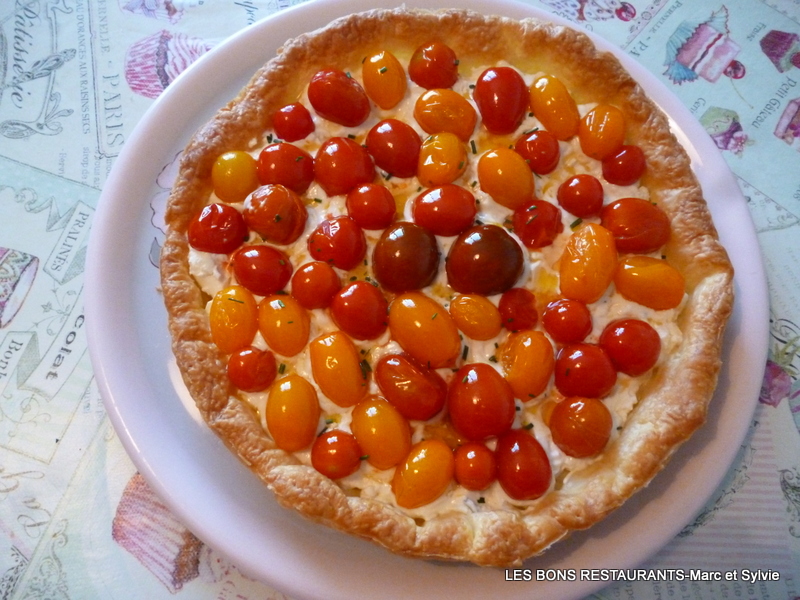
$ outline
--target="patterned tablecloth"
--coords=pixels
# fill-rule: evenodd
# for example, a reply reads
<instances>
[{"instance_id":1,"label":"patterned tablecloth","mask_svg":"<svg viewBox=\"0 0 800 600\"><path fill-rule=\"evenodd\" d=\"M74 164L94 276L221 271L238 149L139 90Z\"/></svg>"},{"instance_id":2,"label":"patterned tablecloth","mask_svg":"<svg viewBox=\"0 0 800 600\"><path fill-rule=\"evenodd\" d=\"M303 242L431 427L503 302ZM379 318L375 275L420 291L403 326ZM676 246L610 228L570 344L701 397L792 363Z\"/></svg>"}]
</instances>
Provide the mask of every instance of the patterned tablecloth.
<instances>
[{"instance_id":1,"label":"patterned tablecloth","mask_svg":"<svg viewBox=\"0 0 800 600\"><path fill-rule=\"evenodd\" d=\"M87 354L82 292L87 240L101 189L125 141L153 101L191 62L238 29L295 4L298 0L0 0L0 486L0 599L185 598L286 598L280 593L246 577L179 523L152 493L125 453L105 413ZM644 567L681 568L726 572L736 569L763 569L768 581L616 581L594 598L800 598L800 111L800 0L722 0L701 3L682 0L528 0L530 4L563 17L612 41L663 81L694 114L723 154L747 199L766 264L771 305L769 354L758 406L747 436L724 481L700 515ZM697 32L720 36L725 65L698 66L686 60L680 49ZM159 543L148 545L148 531L157 532Z\"/></svg>"}]
</instances>

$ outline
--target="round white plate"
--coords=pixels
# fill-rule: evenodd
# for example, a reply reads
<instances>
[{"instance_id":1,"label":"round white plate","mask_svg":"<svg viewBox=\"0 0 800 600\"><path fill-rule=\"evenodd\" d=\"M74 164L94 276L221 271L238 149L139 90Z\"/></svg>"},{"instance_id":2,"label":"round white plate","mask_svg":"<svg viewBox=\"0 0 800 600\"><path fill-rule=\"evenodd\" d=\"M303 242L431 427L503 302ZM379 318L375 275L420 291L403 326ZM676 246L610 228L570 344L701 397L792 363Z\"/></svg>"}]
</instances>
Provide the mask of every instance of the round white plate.
<instances>
[{"instance_id":1,"label":"round white plate","mask_svg":"<svg viewBox=\"0 0 800 600\"><path fill-rule=\"evenodd\" d=\"M394 3L389 0L319 0L284 11L237 34L204 57L178 78L154 104L127 142L105 186L93 226L86 281L86 308L91 357L109 416L135 465L163 500L196 535L248 574L295 598L345 599L356 596L391 599L415 597L502 598L579 598L605 584L596 582L510 582L504 570L401 558L365 541L316 525L277 505L268 491L202 423L174 368L153 252L162 235L156 227L170 177L168 167L196 129L235 94L286 38L323 26L340 15ZM692 157L723 240L737 270L737 305L726 335L725 364L707 423L678 453L654 482L601 524L571 537L525 565L529 569L564 569L631 568L664 546L698 513L723 479L744 437L754 409L766 359L768 315L767 289L758 245L745 200L714 144L684 106L650 73L602 40L597 44L616 53L672 119L676 131ZM462 0L408 1L409 6L441 7L458 6L520 18L530 16L558 20L528 6L504 1Z\"/></svg>"}]
</instances>

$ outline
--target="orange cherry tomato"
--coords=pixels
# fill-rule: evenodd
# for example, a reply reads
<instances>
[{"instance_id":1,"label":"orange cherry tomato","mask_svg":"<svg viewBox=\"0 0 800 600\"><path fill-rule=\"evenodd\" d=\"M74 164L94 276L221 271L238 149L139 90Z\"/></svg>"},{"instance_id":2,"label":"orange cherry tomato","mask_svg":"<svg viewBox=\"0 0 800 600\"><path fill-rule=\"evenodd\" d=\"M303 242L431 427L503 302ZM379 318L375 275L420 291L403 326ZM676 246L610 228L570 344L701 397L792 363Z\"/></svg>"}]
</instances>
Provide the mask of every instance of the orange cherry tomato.
<instances>
[{"instance_id":1,"label":"orange cherry tomato","mask_svg":"<svg viewBox=\"0 0 800 600\"><path fill-rule=\"evenodd\" d=\"M311 448L311 464L318 471L327 477L334 480L349 476L358 470L361 463L362 451L355 438L350 432L334 429L323 433L316 438Z\"/></svg>"},{"instance_id":2,"label":"orange cherry tomato","mask_svg":"<svg viewBox=\"0 0 800 600\"><path fill-rule=\"evenodd\" d=\"M425 132L432 134L446 132L453 133L465 143L469 140L475 128L477 121L477 113L471 104L461 95L451 89L430 89L422 94L415 103L414 112L415 119Z\"/></svg>"},{"instance_id":3,"label":"orange cherry tomato","mask_svg":"<svg viewBox=\"0 0 800 600\"><path fill-rule=\"evenodd\" d=\"M340 407L348 407L357 404L367 393L368 385L366 369L362 368L358 352L354 344L346 334L340 331L335 331L331 333L321 335L309 343L310 357L313 377L323 394Z\"/></svg>"},{"instance_id":4,"label":"orange cherry tomato","mask_svg":"<svg viewBox=\"0 0 800 600\"><path fill-rule=\"evenodd\" d=\"M212 339L222 353L227 354L234 352L250 345L258 329L258 309L252 294L244 286L234 285L223 289L216 294L212 301L209 314L209 322Z\"/></svg>"},{"instance_id":5,"label":"orange cherry tomato","mask_svg":"<svg viewBox=\"0 0 800 600\"><path fill-rule=\"evenodd\" d=\"M227 364L227 375L233 385L244 392L259 392L268 388L274 380L277 374L276 360L272 352L249 346L236 351L231 355Z\"/></svg>"},{"instance_id":6,"label":"orange cherry tomato","mask_svg":"<svg viewBox=\"0 0 800 600\"><path fill-rule=\"evenodd\" d=\"M362 72L363 85L368 96L381 108L387 110L397 105L404 97L407 87L405 71L395 56L390 52L384 50L368 57L363 63Z\"/></svg>"},{"instance_id":7,"label":"orange cherry tomato","mask_svg":"<svg viewBox=\"0 0 800 600\"><path fill-rule=\"evenodd\" d=\"M393 354L382 357L376 364L374 368L376 382L385 398L405 417L412 420L428 420L440 412L444 405L447 394L447 385L440 375L435 371L422 368L406 356Z\"/></svg>"},{"instance_id":8,"label":"orange cherry tomato","mask_svg":"<svg viewBox=\"0 0 800 600\"><path fill-rule=\"evenodd\" d=\"M219 156L212 167L212 182L215 194L225 202L242 202L248 194L257 188L259 184L256 161L249 153L242 151L229 151Z\"/></svg>"},{"instance_id":9,"label":"orange cherry tomato","mask_svg":"<svg viewBox=\"0 0 800 600\"><path fill-rule=\"evenodd\" d=\"M355 127L364 122L369 115L370 109L369 98L360 84L349 74L337 69L323 69L311 77L307 93L309 101L317 113L324 118L347 127Z\"/></svg>"},{"instance_id":10,"label":"orange cherry tomato","mask_svg":"<svg viewBox=\"0 0 800 600\"><path fill-rule=\"evenodd\" d=\"M290 143L281 142L267 145L261 152L258 161L258 177L262 184L281 184L298 194L303 194L314 179L314 158L304 150Z\"/></svg>"},{"instance_id":11,"label":"orange cherry tomato","mask_svg":"<svg viewBox=\"0 0 800 600\"><path fill-rule=\"evenodd\" d=\"M258 307L258 316L259 330L267 343L273 351L284 356L293 356L299 353L305 346L308 341L310 329L310 318L307 312L296 299L288 295L272 295L262 299Z\"/></svg>"},{"instance_id":12,"label":"orange cherry tomato","mask_svg":"<svg viewBox=\"0 0 800 600\"><path fill-rule=\"evenodd\" d=\"M305 138L315 130L315 126L311 114L305 106L299 103L292 103L279 108L272 116L272 120L273 128L277 137L284 141L291 142L300 140Z\"/></svg>"},{"instance_id":13,"label":"orange cherry tomato","mask_svg":"<svg viewBox=\"0 0 800 600\"><path fill-rule=\"evenodd\" d=\"M329 306L334 296L342 286L339 277L334 270L328 263L321 261L314 261L301 266L294 273L291 280L291 294L305 309L325 308Z\"/></svg>"},{"instance_id":14,"label":"orange cherry tomato","mask_svg":"<svg viewBox=\"0 0 800 600\"><path fill-rule=\"evenodd\" d=\"M661 343L659 333L645 321L629 318L614 321L608 324L602 332L598 343L608 354L617 370L631 376L637 376L643 374L652 368L657 362L660 355Z\"/></svg>"},{"instance_id":15,"label":"orange cherry tomato","mask_svg":"<svg viewBox=\"0 0 800 600\"><path fill-rule=\"evenodd\" d=\"M268 184L260 187L251 194L245 203L243 215L248 227L260 235L264 240L283 245L291 244L299 238L305 228L307 217L307 211L300 197L288 188L279 184Z\"/></svg>"},{"instance_id":16,"label":"orange cherry tomato","mask_svg":"<svg viewBox=\"0 0 800 600\"><path fill-rule=\"evenodd\" d=\"M602 161L620 150L625 140L625 117L621 110L611 105L600 104L587 113L580 123L578 134L581 147L584 153L588 156Z\"/></svg>"},{"instance_id":17,"label":"orange cherry tomato","mask_svg":"<svg viewBox=\"0 0 800 600\"><path fill-rule=\"evenodd\" d=\"M621 252L630 253L648 253L656 251L669 240L671 229L669 218L664 211L657 206L645 200L637 198L622 198L605 206L600 213L602 225L608 229L614 236L617 249Z\"/></svg>"},{"instance_id":18,"label":"orange cherry tomato","mask_svg":"<svg viewBox=\"0 0 800 600\"><path fill-rule=\"evenodd\" d=\"M487 69L480 75L474 87L473 96L482 117L483 124L490 133L501 135L513 133L521 123L528 109L529 101L529 94L528 89L521 75L513 67L501 66Z\"/></svg>"},{"instance_id":19,"label":"orange cherry tomato","mask_svg":"<svg viewBox=\"0 0 800 600\"><path fill-rule=\"evenodd\" d=\"M481 442L469 442L456 448L454 454L455 468L454 472L455 480L464 488L473 491L480 491L486 489L495 481L497 468L494 452Z\"/></svg>"},{"instance_id":20,"label":"orange cherry tomato","mask_svg":"<svg viewBox=\"0 0 800 600\"><path fill-rule=\"evenodd\" d=\"M579 301L561 298L548 303L543 313L542 320L543 327L553 340L559 343L564 344L582 341L592 330L592 319L591 314L586 305Z\"/></svg>"},{"instance_id":21,"label":"orange cherry tomato","mask_svg":"<svg viewBox=\"0 0 800 600\"><path fill-rule=\"evenodd\" d=\"M602 401L594 398L571 397L557 403L550 416L549 425L553 441L566 455L578 458L584 458L597 455L605 448L610 437L613 422L612 417L608 409Z\"/></svg>"},{"instance_id":22,"label":"orange cherry tomato","mask_svg":"<svg viewBox=\"0 0 800 600\"><path fill-rule=\"evenodd\" d=\"M433 41L422 45L416 49L410 60L408 69L410 80L427 89L452 87L458 79L458 61L455 52L447 45L438 41Z\"/></svg>"},{"instance_id":23,"label":"orange cherry tomato","mask_svg":"<svg viewBox=\"0 0 800 600\"><path fill-rule=\"evenodd\" d=\"M558 390L565 396L575 396L599 398L604 397L610 393L617 380L617 373L609 355L601 346L580 342L564 346L558 353L555 363L555 384Z\"/></svg>"},{"instance_id":24,"label":"orange cherry tomato","mask_svg":"<svg viewBox=\"0 0 800 600\"><path fill-rule=\"evenodd\" d=\"M552 479L552 469L547 454L538 441L526 431L519 429L514 429L502 436L498 441L495 453L497 464L497 478L504 491L512 498L518 500L531 500L541 497L549 489Z\"/></svg>"},{"instance_id":25,"label":"orange cherry tomato","mask_svg":"<svg viewBox=\"0 0 800 600\"><path fill-rule=\"evenodd\" d=\"M642 255L630 255L621 260L614 275L614 282L619 293L627 299L656 310L664 310L674 308L681 304L685 291L685 280L681 273L664 260Z\"/></svg>"},{"instance_id":26,"label":"orange cherry tomato","mask_svg":"<svg viewBox=\"0 0 800 600\"><path fill-rule=\"evenodd\" d=\"M447 402L450 419L456 430L470 440L482 440L489 437L501 435L511 428L516 412L513 392L509 384L494 368L484 363L466 364L457 371L450 384Z\"/></svg>"},{"instance_id":27,"label":"orange cherry tomato","mask_svg":"<svg viewBox=\"0 0 800 600\"><path fill-rule=\"evenodd\" d=\"M613 279L617 263L617 254L613 235L606 228L594 223L586 223L572 234L567 242L560 261L560 281L561 293L568 298L578 300L587 304L597 301L604 293Z\"/></svg>"},{"instance_id":28,"label":"orange cherry tomato","mask_svg":"<svg viewBox=\"0 0 800 600\"><path fill-rule=\"evenodd\" d=\"M461 354L461 343L457 328L450 315L442 305L420 292L409 292L396 296L389 308L389 325L392 336L408 354L412 356L420 365L434 369L453 365L456 359Z\"/></svg>"},{"instance_id":29,"label":"orange cherry tomato","mask_svg":"<svg viewBox=\"0 0 800 600\"><path fill-rule=\"evenodd\" d=\"M188 241L191 247L202 252L225 254L232 252L240 246L248 236L247 226L240 212L231 206L218 203L213 203L206 206L192 218L188 226L187 233Z\"/></svg>"},{"instance_id":30,"label":"orange cherry tomato","mask_svg":"<svg viewBox=\"0 0 800 600\"><path fill-rule=\"evenodd\" d=\"M315 438L321 413L316 393L312 385L305 379L297 375L290 375L275 382L270 390L266 405L265 418L269 432L278 447L289 452L302 450L311 445Z\"/></svg>"},{"instance_id":31,"label":"orange cherry tomato","mask_svg":"<svg viewBox=\"0 0 800 600\"><path fill-rule=\"evenodd\" d=\"M554 370L555 362L554 350L551 343L542 332L529 330L511 334L501 346L499 352L500 361L504 369L505 377L512 389L515 397L527 401L541 394L545 389Z\"/></svg>"},{"instance_id":32,"label":"orange cherry tomato","mask_svg":"<svg viewBox=\"0 0 800 600\"><path fill-rule=\"evenodd\" d=\"M391 468L397 465L407 457L411 448L411 431L408 422L391 404L380 398L371 397L359 402L353 409L351 416L351 430L369 463L378 469L383 470Z\"/></svg>"},{"instance_id":33,"label":"orange cherry tomato","mask_svg":"<svg viewBox=\"0 0 800 600\"><path fill-rule=\"evenodd\" d=\"M454 463L453 452L444 442L434 439L421 441L413 446L403 463L399 465L392 480L392 489L399 506L406 508L415 508L426 505L440 497L447 489L453 480L454 472Z\"/></svg>"},{"instance_id":34,"label":"orange cherry tomato","mask_svg":"<svg viewBox=\"0 0 800 600\"><path fill-rule=\"evenodd\" d=\"M498 148L484 153L478 161L477 172L481 189L492 197L495 202L510 209L516 209L526 205L534 198L534 184L532 172L525 160L514 150L507 148Z\"/></svg>"},{"instance_id":35,"label":"orange cherry tomato","mask_svg":"<svg viewBox=\"0 0 800 600\"><path fill-rule=\"evenodd\" d=\"M501 315L497 307L484 296L475 294L457 295L450 303L449 311L457 327L469 337L475 340L488 340L498 335L502 327Z\"/></svg>"},{"instance_id":36,"label":"orange cherry tomato","mask_svg":"<svg viewBox=\"0 0 800 600\"><path fill-rule=\"evenodd\" d=\"M432 134L422 142L417 169L417 175L422 185L430 187L452 183L465 172L467 165L467 153L464 144L454 133L444 132Z\"/></svg>"},{"instance_id":37,"label":"orange cherry tomato","mask_svg":"<svg viewBox=\"0 0 800 600\"><path fill-rule=\"evenodd\" d=\"M547 130L560 140L566 140L577 134L580 121L580 116L575 102L563 82L552 75L545 75L537 79L530 88L530 105L535 117L540 121Z\"/></svg>"},{"instance_id":38,"label":"orange cherry tomato","mask_svg":"<svg viewBox=\"0 0 800 600\"><path fill-rule=\"evenodd\" d=\"M552 244L564 228L561 210L553 204L544 200L534 199L532 202L516 209L512 218L513 230L527 248L535 249L545 247Z\"/></svg>"}]
</instances>

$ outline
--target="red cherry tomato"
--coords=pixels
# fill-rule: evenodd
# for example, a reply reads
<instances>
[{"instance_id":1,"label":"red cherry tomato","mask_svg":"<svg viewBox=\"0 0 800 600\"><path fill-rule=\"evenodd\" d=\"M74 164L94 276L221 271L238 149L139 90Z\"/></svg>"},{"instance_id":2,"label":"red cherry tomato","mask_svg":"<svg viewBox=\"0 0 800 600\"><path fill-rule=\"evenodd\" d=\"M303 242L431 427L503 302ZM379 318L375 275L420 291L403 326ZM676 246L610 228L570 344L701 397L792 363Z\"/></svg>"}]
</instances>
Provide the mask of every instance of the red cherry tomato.
<instances>
[{"instance_id":1,"label":"red cherry tomato","mask_svg":"<svg viewBox=\"0 0 800 600\"><path fill-rule=\"evenodd\" d=\"M599 344L608 354L617 370L631 376L638 376L650 370L657 362L660 354L661 346L660 336L654 328L646 322L636 319L623 319L612 322L604 328L599 340Z\"/></svg>"},{"instance_id":2,"label":"red cherry tomato","mask_svg":"<svg viewBox=\"0 0 800 600\"><path fill-rule=\"evenodd\" d=\"M475 199L472 193L465 188L454 184L447 184L426 190L414 200L413 209L414 222L439 236L453 236L460 233L472 225L477 211Z\"/></svg>"},{"instance_id":3,"label":"red cherry tomato","mask_svg":"<svg viewBox=\"0 0 800 600\"><path fill-rule=\"evenodd\" d=\"M268 388L274 380L277 374L276 360L272 352L251 346L233 353L229 358L227 365L227 375L232 384L237 388L245 392L259 392Z\"/></svg>"},{"instance_id":4,"label":"red cherry tomato","mask_svg":"<svg viewBox=\"0 0 800 600\"><path fill-rule=\"evenodd\" d=\"M248 236L247 226L240 212L229 205L214 203L206 206L190 221L187 232L188 242L195 249L203 252L227 254L239 247Z\"/></svg>"},{"instance_id":5,"label":"red cherry tomato","mask_svg":"<svg viewBox=\"0 0 800 600\"><path fill-rule=\"evenodd\" d=\"M502 435L511 428L516 413L513 392L506 380L492 367L484 363L466 364L457 371L450 384L447 401L450 418L455 429L470 440L482 440L489 437Z\"/></svg>"},{"instance_id":6,"label":"red cherry tomato","mask_svg":"<svg viewBox=\"0 0 800 600\"><path fill-rule=\"evenodd\" d=\"M334 480L349 476L359 469L362 459L362 451L354 436L350 433L342 430L334 429L323 433L316 438L311 448L311 464L319 472L329 478Z\"/></svg>"},{"instance_id":7,"label":"red cherry tomato","mask_svg":"<svg viewBox=\"0 0 800 600\"><path fill-rule=\"evenodd\" d=\"M484 125L490 133L502 135L514 132L523 120L528 109L529 103L529 90L522 77L516 70L510 67L494 67L485 70L479 77L475 85L473 97L481 114Z\"/></svg>"},{"instance_id":8,"label":"red cherry tomato","mask_svg":"<svg viewBox=\"0 0 800 600\"><path fill-rule=\"evenodd\" d=\"M545 247L551 244L564 229L561 210L553 204L544 200L535 200L528 205L515 210L512 219L513 230L526 247L533 249Z\"/></svg>"},{"instance_id":9,"label":"red cherry tomato","mask_svg":"<svg viewBox=\"0 0 800 600\"><path fill-rule=\"evenodd\" d=\"M560 158L560 148L557 137L547 130L537 129L520 137L515 144L515 149L526 161L533 172L542 175L552 172L558 165Z\"/></svg>"},{"instance_id":10,"label":"red cherry tomato","mask_svg":"<svg viewBox=\"0 0 800 600\"><path fill-rule=\"evenodd\" d=\"M474 491L480 491L485 489L496 480L497 467L494 452L481 442L469 442L457 448L454 453L455 465L455 479L463 488Z\"/></svg>"},{"instance_id":11,"label":"red cherry tomato","mask_svg":"<svg viewBox=\"0 0 800 600\"><path fill-rule=\"evenodd\" d=\"M605 206L600 214L601 218L601 224L613 234L618 251L629 253L648 253L656 251L669 240L671 229L669 218L663 210L650 202L637 198L622 198Z\"/></svg>"},{"instance_id":12,"label":"red cherry tomato","mask_svg":"<svg viewBox=\"0 0 800 600\"><path fill-rule=\"evenodd\" d=\"M460 234L451 247L446 264L446 270L449 284L458 292L464 294L474 293L488 296L504 292L515 284L523 271L523 253L517 242L501 227L494 225L482 225L468 229Z\"/></svg>"},{"instance_id":13,"label":"red cherry tomato","mask_svg":"<svg viewBox=\"0 0 800 600\"><path fill-rule=\"evenodd\" d=\"M327 262L315 261L303 265L294 272L291 281L291 295L305 308L309 310L328 307L336 293L342 287L338 276L332 267Z\"/></svg>"},{"instance_id":14,"label":"red cherry tomato","mask_svg":"<svg viewBox=\"0 0 800 600\"><path fill-rule=\"evenodd\" d=\"M360 84L348 73L335 69L325 69L318 72L311 78L307 92L309 101L317 113L324 118L348 127L355 127L364 122L370 113L370 106L368 96Z\"/></svg>"},{"instance_id":15,"label":"red cherry tomato","mask_svg":"<svg viewBox=\"0 0 800 600\"><path fill-rule=\"evenodd\" d=\"M557 343L566 344L583 341L592 329L592 319L591 314L586 305L577 300L565 299L558 299L549 303L543 312L542 323L545 330Z\"/></svg>"},{"instance_id":16,"label":"red cherry tomato","mask_svg":"<svg viewBox=\"0 0 800 600\"><path fill-rule=\"evenodd\" d=\"M422 141L419 135L411 126L404 122L396 119L386 119L378 123L368 131L366 138L367 149L378 167L393 176L404 178L416 176L417 166Z\"/></svg>"},{"instance_id":17,"label":"red cherry tomato","mask_svg":"<svg viewBox=\"0 0 800 600\"><path fill-rule=\"evenodd\" d=\"M305 138L313 132L315 128L311 114L305 106L299 103L291 103L279 109L273 114L272 119L273 128L277 137L285 141L290 142L297 141Z\"/></svg>"},{"instance_id":18,"label":"red cherry tomato","mask_svg":"<svg viewBox=\"0 0 800 600\"><path fill-rule=\"evenodd\" d=\"M348 193L346 204L348 214L362 229L373 230L384 229L390 225L395 218L397 210L395 201L390 191L385 186L369 183L365 183L354 188Z\"/></svg>"},{"instance_id":19,"label":"red cherry tomato","mask_svg":"<svg viewBox=\"0 0 800 600\"><path fill-rule=\"evenodd\" d=\"M538 314L536 306L536 302L534 294L527 289L523 288L511 288L502 294L498 307L501 315L503 326L510 331L515 332L527 329L532 329L536 324L538 320Z\"/></svg>"},{"instance_id":20,"label":"red cherry tomato","mask_svg":"<svg viewBox=\"0 0 800 600\"><path fill-rule=\"evenodd\" d=\"M640 147L632 145L623 145L619 150L606 158L602 162L602 169L603 177L610 183L623 186L635 184L644 173L646 169L646 163L644 154Z\"/></svg>"},{"instance_id":21,"label":"red cherry tomato","mask_svg":"<svg viewBox=\"0 0 800 600\"><path fill-rule=\"evenodd\" d=\"M440 254L435 236L425 228L410 222L398 222L386 229L376 244L373 254L373 266L375 277L382 286L392 292L399 293L423 288L433 281L438 271Z\"/></svg>"},{"instance_id":22,"label":"red cherry tomato","mask_svg":"<svg viewBox=\"0 0 800 600\"><path fill-rule=\"evenodd\" d=\"M498 441L495 453L497 464L497 478L504 491L512 498L518 500L532 500L540 497L549 489L552 479L552 469L547 455L541 445L534 437L524 430L514 429L502 436Z\"/></svg>"},{"instance_id":23,"label":"red cherry tomato","mask_svg":"<svg viewBox=\"0 0 800 600\"><path fill-rule=\"evenodd\" d=\"M375 177L375 171L373 161L367 150L351 139L340 137L333 137L324 142L316 154L315 169L316 179L329 196L345 194L358 185L372 182Z\"/></svg>"},{"instance_id":24,"label":"red cherry tomato","mask_svg":"<svg viewBox=\"0 0 800 600\"><path fill-rule=\"evenodd\" d=\"M303 194L307 189L314 178L314 159L307 152L292 144L282 142L268 145L261 151L258 161L258 177L262 184L281 184L298 194Z\"/></svg>"},{"instance_id":25,"label":"red cherry tomato","mask_svg":"<svg viewBox=\"0 0 800 600\"><path fill-rule=\"evenodd\" d=\"M240 284L256 295L263 296L268 296L282 290L290 280L293 269L290 261L286 254L275 248L265 245L249 245L239 248L231 257L230 262L235 276Z\"/></svg>"},{"instance_id":26,"label":"red cherry tomato","mask_svg":"<svg viewBox=\"0 0 800 600\"><path fill-rule=\"evenodd\" d=\"M602 185L598 179L588 174L580 174L571 177L560 185L557 192L557 198L560 206L577 217L584 218L599 214L603 206L603 197L604 193Z\"/></svg>"},{"instance_id":27,"label":"red cherry tomato","mask_svg":"<svg viewBox=\"0 0 800 600\"><path fill-rule=\"evenodd\" d=\"M308 239L308 248L312 258L330 263L343 270L351 270L363 260L366 253L366 240L363 232L352 218L345 216L340 216L322 221L310 235Z\"/></svg>"},{"instance_id":28,"label":"red cherry tomato","mask_svg":"<svg viewBox=\"0 0 800 600\"><path fill-rule=\"evenodd\" d=\"M447 395L447 385L440 375L434 370L425 369L409 358L403 355L392 354L383 356L374 367L375 379L383 395L406 419L419 420L428 420L440 412L445 403Z\"/></svg>"},{"instance_id":29,"label":"red cherry tomato","mask_svg":"<svg viewBox=\"0 0 800 600\"><path fill-rule=\"evenodd\" d=\"M269 184L256 189L246 200L242 214L248 227L260 235L264 240L283 245L290 244L297 240L305 228L307 217L307 211L303 202L297 194L285 186L278 184Z\"/></svg>"},{"instance_id":30,"label":"red cherry tomato","mask_svg":"<svg viewBox=\"0 0 800 600\"><path fill-rule=\"evenodd\" d=\"M565 396L575 396L601 398L607 395L615 385L617 376L613 363L605 350L597 345L582 342L564 346L557 354L555 369L555 384L558 390Z\"/></svg>"},{"instance_id":31,"label":"red cherry tomato","mask_svg":"<svg viewBox=\"0 0 800 600\"><path fill-rule=\"evenodd\" d=\"M418 47L409 62L408 73L411 80L426 89L439 88L450 88L458 80L458 62L455 52L444 43L434 41Z\"/></svg>"},{"instance_id":32,"label":"red cherry tomato","mask_svg":"<svg viewBox=\"0 0 800 600\"><path fill-rule=\"evenodd\" d=\"M382 335L388 325L388 303L379 289L366 281L356 281L347 285L334 295L330 307L333 319L339 328L352 337L360 340L373 339Z\"/></svg>"},{"instance_id":33,"label":"red cherry tomato","mask_svg":"<svg viewBox=\"0 0 800 600\"><path fill-rule=\"evenodd\" d=\"M595 398L568 398L556 404L550 416L549 425L553 441L566 455L578 458L584 458L597 455L604 449L610 437L613 421L609 411L602 401Z\"/></svg>"}]
</instances>

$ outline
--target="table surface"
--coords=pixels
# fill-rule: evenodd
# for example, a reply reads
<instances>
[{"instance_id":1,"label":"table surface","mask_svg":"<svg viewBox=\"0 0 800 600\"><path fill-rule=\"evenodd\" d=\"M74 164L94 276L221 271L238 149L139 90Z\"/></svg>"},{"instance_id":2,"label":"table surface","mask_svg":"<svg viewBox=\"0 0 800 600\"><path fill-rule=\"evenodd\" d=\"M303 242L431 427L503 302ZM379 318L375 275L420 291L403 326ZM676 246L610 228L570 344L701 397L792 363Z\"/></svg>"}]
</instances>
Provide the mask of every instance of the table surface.
<instances>
[{"instance_id":1,"label":"table surface","mask_svg":"<svg viewBox=\"0 0 800 600\"><path fill-rule=\"evenodd\" d=\"M109 422L92 371L86 344L82 292L88 235L103 185L124 143L171 76L237 30L300 2L296 0L118 0L17 0L0 4L0 257L0 553L0 599L76 598L287 598L282 592L248 578L169 515L135 469ZM770 300L769 353L757 408L740 451L723 482L698 517L643 566L648 569L691 569L737 575L726 582L616 581L593 598L800 598L800 229L800 0L729 0L723 4L677 0L527 0L528 4L569 20L615 44L664 82L709 133L737 180L750 208L767 273ZM705 24L724 34L736 58L720 78L679 67L673 41ZM160 78L145 65L154 43L166 36L183 37L192 51L188 59ZM133 534L143 505L162 517L164 544L148 554L138 550ZM767 581L742 581L743 569L766 571ZM89 480L94 498L84 505L80 496Z\"/></svg>"}]
</instances>

